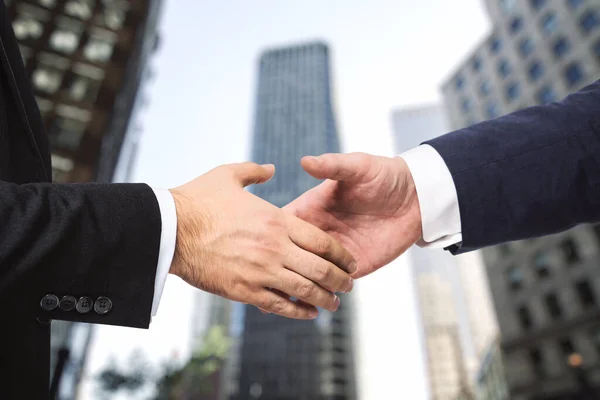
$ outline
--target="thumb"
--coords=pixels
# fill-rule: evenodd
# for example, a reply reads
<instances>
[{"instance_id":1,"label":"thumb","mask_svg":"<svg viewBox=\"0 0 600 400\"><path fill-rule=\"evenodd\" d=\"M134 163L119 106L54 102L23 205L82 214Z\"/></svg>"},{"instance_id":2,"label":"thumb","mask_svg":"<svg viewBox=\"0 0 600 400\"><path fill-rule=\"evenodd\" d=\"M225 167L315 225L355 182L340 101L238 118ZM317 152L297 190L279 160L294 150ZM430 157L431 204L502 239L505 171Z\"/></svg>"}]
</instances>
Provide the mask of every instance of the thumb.
<instances>
[{"instance_id":1,"label":"thumb","mask_svg":"<svg viewBox=\"0 0 600 400\"><path fill-rule=\"evenodd\" d=\"M246 162L232 165L231 166L233 170L235 179L244 187L253 184L260 184L269 181L273 176L275 172L275 166L272 164L267 164L261 165L251 162Z\"/></svg>"},{"instance_id":2,"label":"thumb","mask_svg":"<svg viewBox=\"0 0 600 400\"><path fill-rule=\"evenodd\" d=\"M308 156L301 159L301 164L305 171L315 178L322 179L329 179L339 181L356 182L363 176L368 168L367 164L363 158L364 154L355 153L347 154L337 154L332 153L319 156ZM367 167L365 170L365 164Z\"/></svg>"}]
</instances>

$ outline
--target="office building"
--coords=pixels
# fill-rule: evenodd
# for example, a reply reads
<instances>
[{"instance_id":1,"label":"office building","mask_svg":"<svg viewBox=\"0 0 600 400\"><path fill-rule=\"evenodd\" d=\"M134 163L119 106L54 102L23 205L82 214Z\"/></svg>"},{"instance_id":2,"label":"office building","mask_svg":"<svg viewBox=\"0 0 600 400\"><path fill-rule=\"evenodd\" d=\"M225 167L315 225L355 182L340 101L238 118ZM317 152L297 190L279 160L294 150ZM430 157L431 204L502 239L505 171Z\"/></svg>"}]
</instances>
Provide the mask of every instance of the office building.
<instances>
[{"instance_id":1,"label":"office building","mask_svg":"<svg viewBox=\"0 0 600 400\"><path fill-rule=\"evenodd\" d=\"M499 341L495 339L488 347L483 358L477 374L476 387L476 396L477 400L509 400L509 394L501 351Z\"/></svg>"},{"instance_id":2,"label":"office building","mask_svg":"<svg viewBox=\"0 0 600 400\"><path fill-rule=\"evenodd\" d=\"M600 271L596 266L600 253L599 240L600 229L595 226L581 226L567 232L546 237L510 243L488 249L483 252L501 335L500 347L503 353L507 381L511 399L580 399L592 392L600 393L600 315L598 304L600 293ZM443 86L442 90L452 129L456 129L528 106L555 101L600 78L600 2L596 0L529 0L525 1L487 0L487 8L494 25L493 31L456 70ZM579 360L576 368L568 362L574 358Z\"/></svg>"},{"instance_id":3,"label":"office building","mask_svg":"<svg viewBox=\"0 0 600 400\"><path fill-rule=\"evenodd\" d=\"M498 333L483 264L478 253L456 257L440 249L424 249L413 247L406 252L413 273L417 294L424 347L423 351L427 366L430 395L432 399L445 399L470 398L476 372L484 350ZM448 123L442 106L438 104L431 104L395 110L392 114L392 125L396 153L401 153L417 146L422 142L446 132Z\"/></svg>"},{"instance_id":4,"label":"office building","mask_svg":"<svg viewBox=\"0 0 600 400\"><path fill-rule=\"evenodd\" d=\"M148 59L157 42L156 24L161 2L157 0L138 1L114 0L5 0L8 16L12 23L43 121L49 134L52 151L53 179L57 182L111 181L114 176L122 142L130 129L129 122L136 103L137 94ZM92 331L92 326L55 321L52 325L52 391L62 399L75 398Z\"/></svg>"},{"instance_id":5,"label":"office building","mask_svg":"<svg viewBox=\"0 0 600 400\"><path fill-rule=\"evenodd\" d=\"M330 51L325 43L313 42L268 50L260 56L253 141L252 160L258 163L275 163L278 169L274 179L266 184L253 187L252 192L277 206L283 206L320 182L304 172L298 162L303 155L340 151L332 101ZM317 320L305 321L287 319L271 314L262 314L256 307L245 306L237 390L234 399L289 400L350 400L356 398L353 353L351 296L342 296L340 309L333 314L322 310Z\"/></svg>"}]
</instances>

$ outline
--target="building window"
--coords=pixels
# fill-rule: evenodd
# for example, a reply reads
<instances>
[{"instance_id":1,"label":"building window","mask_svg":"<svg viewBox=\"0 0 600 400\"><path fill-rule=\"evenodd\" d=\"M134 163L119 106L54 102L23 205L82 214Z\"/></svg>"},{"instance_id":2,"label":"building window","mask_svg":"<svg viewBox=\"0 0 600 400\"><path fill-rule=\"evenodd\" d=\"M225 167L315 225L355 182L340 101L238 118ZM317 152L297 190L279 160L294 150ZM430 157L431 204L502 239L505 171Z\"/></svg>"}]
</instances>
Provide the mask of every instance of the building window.
<instances>
[{"instance_id":1,"label":"building window","mask_svg":"<svg viewBox=\"0 0 600 400\"><path fill-rule=\"evenodd\" d=\"M544 68L542 64L538 61L537 60L530 64L528 72L530 77L531 81L535 82L541 78L544 72Z\"/></svg>"},{"instance_id":2,"label":"building window","mask_svg":"<svg viewBox=\"0 0 600 400\"><path fill-rule=\"evenodd\" d=\"M567 82L570 87L574 86L584 79L584 73L579 63L573 62L566 67L564 73L565 78Z\"/></svg>"},{"instance_id":3,"label":"building window","mask_svg":"<svg viewBox=\"0 0 600 400\"><path fill-rule=\"evenodd\" d=\"M546 2L546 0L530 0L529 2L532 9L537 10L542 9Z\"/></svg>"},{"instance_id":4,"label":"building window","mask_svg":"<svg viewBox=\"0 0 600 400\"><path fill-rule=\"evenodd\" d=\"M521 17L516 17L512 19L510 23L510 31L514 34L518 33L521 29L523 25L523 21Z\"/></svg>"},{"instance_id":5,"label":"building window","mask_svg":"<svg viewBox=\"0 0 600 400\"><path fill-rule=\"evenodd\" d=\"M32 81L34 88L41 92L49 94L55 93L60 87L62 82L63 76L63 72L57 69L44 66L40 66L32 73Z\"/></svg>"},{"instance_id":6,"label":"building window","mask_svg":"<svg viewBox=\"0 0 600 400\"><path fill-rule=\"evenodd\" d=\"M597 327L593 329L591 333L591 338L594 345L596 349L596 351L600 353L600 327Z\"/></svg>"},{"instance_id":7,"label":"building window","mask_svg":"<svg viewBox=\"0 0 600 400\"><path fill-rule=\"evenodd\" d=\"M595 295L589 282L585 280L582 280L576 283L576 290L581 304L584 308L593 307L596 303Z\"/></svg>"},{"instance_id":8,"label":"building window","mask_svg":"<svg viewBox=\"0 0 600 400\"><path fill-rule=\"evenodd\" d=\"M543 104L544 104L555 101L556 100L556 96L554 90L549 86L547 85L543 87L537 92L537 99L538 103Z\"/></svg>"},{"instance_id":9,"label":"building window","mask_svg":"<svg viewBox=\"0 0 600 400\"><path fill-rule=\"evenodd\" d=\"M558 20L555 13L554 12L550 12L543 17L541 21L541 25L543 30L547 35L551 35L552 34L558 29Z\"/></svg>"},{"instance_id":10,"label":"building window","mask_svg":"<svg viewBox=\"0 0 600 400\"><path fill-rule=\"evenodd\" d=\"M521 269L517 267L513 266L514 267L510 267L507 271L507 277L509 284L510 289L514 291L518 290L522 287L523 281L523 277Z\"/></svg>"},{"instance_id":11,"label":"building window","mask_svg":"<svg viewBox=\"0 0 600 400\"><path fill-rule=\"evenodd\" d=\"M465 98L462 101L462 106L463 112L468 113L472 108L473 103L472 103L471 99Z\"/></svg>"},{"instance_id":12,"label":"building window","mask_svg":"<svg viewBox=\"0 0 600 400\"><path fill-rule=\"evenodd\" d=\"M487 118L495 118L499 116L499 110L497 104L494 102L489 102L486 108L486 114Z\"/></svg>"},{"instance_id":13,"label":"building window","mask_svg":"<svg viewBox=\"0 0 600 400\"><path fill-rule=\"evenodd\" d=\"M88 20L92 16L93 6L94 8L93 0L68 0L64 6L65 13L70 16L84 20Z\"/></svg>"},{"instance_id":14,"label":"building window","mask_svg":"<svg viewBox=\"0 0 600 400\"><path fill-rule=\"evenodd\" d=\"M580 257L578 249L576 243L571 239L564 239L560 245L561 250L563 254L564 259L566 263L571 264L577 263L580 261Z\"/></svg>"},{"instance_id":15,"label":"building window","mask_svg":"<svg viewBox=\"0 0 600 400\"><path fill-rule=\"evenodd\" d=\"M542 378L545 374L544 364L542 354L540 350L536 348L530 350L529 355L531 363L532 369L535 375Z\"/></svg>"},{"instance_id":16,"label":"building window","mask_svg":"<svg viewBox=\"0 0 600 400\"><path fill-rule=\"evenodd\" d=\"M519 97L520 92L520 88L519 84L515 82L516 83L511 83L506 89L506 97L509 102Z\"/></svg>"},{"instance_id":17,"label":"building window","mask_svg":"<svg viewBox=\"0 0 600 400\"><path fill-rule=\"evenodd\" d=\"M574 10L580 7L584 2L584 0L567 0L567 2L570 8Z\"/></svg>"},{"instance_id":18,"label":"building window","mask_svg":"<svg viewBox=\"0 0 600 400\"><path fill-rule=\"evenodd\" d=\"M465 81L464 77L461 75L460 75L456 77L455 84L456 89L460 90L461 89L464 87Z\"/></svg>"},{"instance_id":19,"label":"building window","mask_svg":"<svg viewBox=\"0 0 600 400\"><path fill-rule=\"evenodd\" d=\"M52 49L62 53L69 54L74 53L78 46L80 37L80 33L78 32L60 29L53 32L50 38L49 42Z\"/></svg>"},{"instance_id":20,"label":"building window","mask_svg":"<svg viewBox=\"0 0 600 400\"><path fill-rule=\"evenodd\" d=\"M481 95L486 96L491 92L491 86L489 82L487 81L485 81L481 83L479 90Z\"/></svg>"},{"instance_id":21,"label":"building window","mask_svg":"<svg viewBox=\"0 0 600 400\"><path fill-rule=\"evenodd\" d=\"M596 10L589 10L582 15L579 21L581 29L585 34L589 34L595 30L600 24L600 19L597 14Z\"/></svg>"},{"instance_id":22,"label":"building window","mask_svg":"<svg viewBox=\"0 0 600 400\"><path fill-rule=\"evenodd\" d=\"M81 121L65 117L57 116L54 121L54 123L50 130L50 139L53 145L57 148L65 149L71 151L76 151L79 147L80 142L86 129L87 124Z\"/></svg>"},{"instance_id":23,"label":"building window","mask_svg":"<svg viewBox=\"0 0 600 400\"><path fill-rule=\"evenodd\" d=\"M125 19L126 9L118 8L112 5L110 6L104 4L101 16L101 22L103 22L106 27L112 30L117 30L123 27Z\"/></svg>"},{"instance_id":24,"label":"building window","mask_svg":"<svg viewBox=\"0 0 600 400\"><path fill-rule=\"evenodd\" d=\"M563 57L569 52L570 48L570 43L566 37L558 37L560 38L556 39L552 47L553 52L555 56L555 57L560 58L559 59Z\"/></svg>"},{"instance_id":25,"label":"building window","mask_svg":"<svg viewBox=\"0 0 600 400\"><path fill-rule=\"evenodd\" d=\"M539 278L547 278L550 274L549 262L548 262L547 257L543 252L539 251L534 255L533 264L534 262L534 268Z\"/></svg>"},{"instance_id":26,"label":"building window","mask_svg":"<svg viewBox=\"0 0 600 400\"><path fill-rule=\"evenodd\" d=\"M502 42L500 38L494 36L490 42L490 51L494 54L498 54L502 47Z\"/></svg>"},{"instance_id":27,"label":"building window","mask_svg":"<svg viewBox=\"0 0 600 400\"><path fill-rule=\"evenodd\" d=\"M576 352L573 344L571 340L567 338L563 338L559 340L559 346L561 350L565 357L567 357Z\"/></svg>"},{"instance_id":28,"label":"building window","mask_svg":"<svg viewBox=\"0 0 600 400\"><path fill-rule=\"evenodd\" d=\"M562 309L558 301L556 294L552 293L551 294L547 294L545 297L545 301L546 307L550 316L554 319L559 319L562 315Z\"/></svg>"},{"instance_id":29,"label":"building window","mask_svg":"<svg viewBox=\"0 0 600 400\"><path fill-rule=\"evenodd\" d=\"M38 3L43 6L47 8L54 8L56 4L56 0L38 0Z\"/></svg>"},{"instance_id":30,"label":"building window","mask_svg":"<svg viewBox=\"0 0 600 400\"><path fill-rule=\"evenodd\" d=\"M519 52L521 56L526 57L531 54L534 50L534 44L532 39L528 38L523 38L519 43Z\"/></svg>"},{"instance_id":31,"label":"building window","mask_svg":"<svg viewBox=\"0 0 600 400\"><path fill-rule=\"evenodd\" d=\"M103 30L96 30L91 36L84 49L84 55L89 61L99 63L106 62L111 58L116 38L115 34L109 31Z\"/></svg>"},{"instance_id":32,"label":"building window","mask_svg":"<svg viewBox=\"0 0 600 400\"><path fill-rule=\"evenodd\" d=\"M18 40L35 39L40 38L44 30L43 25L40 21L33 16L24 14L20 14L13 20L13 28L15 35Z\"/></svg>"},{"instance_id":33,"label":"building window","mask_svg":"<svg viewBox=\"0 0 600 400\"><path fill-rule=\"evenodd\" d=\"M498 65L498 73L504 78L505 78L510 75L511 72L511 68L509 62L503 58Z\"/></svg>"},{"instance_id":34,"label":"building window","mask_svg":"<svg viewBox=\"0 0 600 400\"><path fill-rule=\"evenodd\" d=\"M519 321L521 326L524 330L529 330L532 326L533 325L530 312L526 306L522 306L518 308L518 313L517 311Z\"/></svg>"},{"instance_id":35,"label":"building window","mask_svg":"<svg viewBox=\"0 0 600 400\"><path fill-rule=\"evenodd\" d=\"M476 56L473 60L471 65L474 72L479 72L481 69L482 65L482 61L481 57L477 56Z\"/></svg>"},{"instance_id":36,"label":"building window","mask_svg":"<svg viewBox=\"0 0 600 400\"><path fill-rule=\"evenodd\" d=\"M57 155L53 153L51 156L52 173L53 177L53 182L59 183L63 183L67 182L70 174L74 167L74 163L71 159L61 156Z\"/></svg>"}]
</instances>

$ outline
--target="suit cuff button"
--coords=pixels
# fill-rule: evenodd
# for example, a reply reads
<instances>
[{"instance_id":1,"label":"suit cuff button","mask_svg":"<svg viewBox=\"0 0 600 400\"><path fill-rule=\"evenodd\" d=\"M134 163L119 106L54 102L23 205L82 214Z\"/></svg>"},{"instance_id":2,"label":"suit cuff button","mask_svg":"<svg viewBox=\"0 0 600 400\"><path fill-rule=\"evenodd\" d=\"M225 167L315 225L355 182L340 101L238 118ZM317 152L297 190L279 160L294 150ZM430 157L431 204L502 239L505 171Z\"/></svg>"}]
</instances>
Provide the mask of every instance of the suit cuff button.
<instances>
[{"instance_id":1,"label":"suit cuff button","mask_svg":"<svg viewBox=\"0 0 600 400\"><path fill-rule=\"evenodd\" d=\"M65 297L64 295L60 301L59 306L60 310L65 311L65 312L72 311L76 306L77 301L74 296L67 295Z\"/></svg>"},{"instance_id":2,"label":"suit cuff button","mask_svg":"<svg viewBox=\"0 0 600 400\"><path fill-rule=\"evenodd\" d=\"M104 296L99 296L96 300L94 304L94 309L97 314L102 315L103 315L109 312L112 308L112 302L109 298Z\"/></svg>"},{"instance_id":3,"label":"suit cuff button","mask_svg":"<svg viewBox=\"0 0 600 400\"><path fill-rule=\"evenodd\" d=\"M91 298L86 296L81 296L77 302L76 307L77 312L84 314L90 312L93 307L94 302Z\"/></svg>"},{"instance_id":4,"label":"suit cuff button","mask_svg":"<svg viewBox=\"0 0 600 400\"><path fill-rule=\"evenodd\" d=\"M59 300L57 296L53 294L47 294L47 295L43 297L40 303L41 308L45 311L51 311L57 308L59 304Z\"/></svg>"}]
</instances>

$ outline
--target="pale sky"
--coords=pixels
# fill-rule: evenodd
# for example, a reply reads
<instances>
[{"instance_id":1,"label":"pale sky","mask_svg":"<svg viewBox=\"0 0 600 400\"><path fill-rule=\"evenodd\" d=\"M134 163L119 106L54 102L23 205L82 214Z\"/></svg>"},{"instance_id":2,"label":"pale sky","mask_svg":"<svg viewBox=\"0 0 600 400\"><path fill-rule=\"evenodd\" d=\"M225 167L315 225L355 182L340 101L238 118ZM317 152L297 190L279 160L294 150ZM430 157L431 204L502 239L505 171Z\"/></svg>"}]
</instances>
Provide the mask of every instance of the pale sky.
<instances>
[{"instance_id":1,"label":"pale sky","mask_svg":"<svg viewBox=\"0 0 600 400\"><path fill-rule=\"evenodd\" d=\"M140 117L143 136L133 180L168 189L183 183L221 164L248 160L252 128L258 56L263 48L321 38L330 44L333 61L333 81L338 125L344 152L359 151L392 156L390 115L393 109L438 101L440 85L491 29L480 0L167 0L161 24L161 46L153 61L154 79L146 90L150 102ZM400 260L357 283L358 341L357 357L361 399L426 399L422 354L418 340L413 292L409 269ZM103 327L97 330L95 345L90 355L88 375L97 372L112 353L122 360L134 348L141 347L154 359L168 358L175 350L185 357L189 352L192 290L176 278L169 277L159 310L149 330ZM84 384L84 399L94 399L89 384Z\"/></svg>"}]
</instances>

